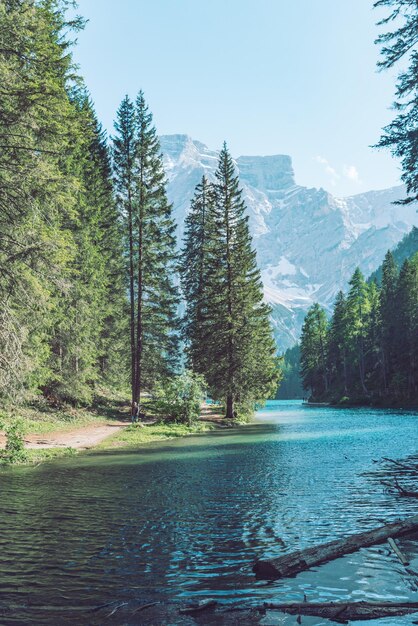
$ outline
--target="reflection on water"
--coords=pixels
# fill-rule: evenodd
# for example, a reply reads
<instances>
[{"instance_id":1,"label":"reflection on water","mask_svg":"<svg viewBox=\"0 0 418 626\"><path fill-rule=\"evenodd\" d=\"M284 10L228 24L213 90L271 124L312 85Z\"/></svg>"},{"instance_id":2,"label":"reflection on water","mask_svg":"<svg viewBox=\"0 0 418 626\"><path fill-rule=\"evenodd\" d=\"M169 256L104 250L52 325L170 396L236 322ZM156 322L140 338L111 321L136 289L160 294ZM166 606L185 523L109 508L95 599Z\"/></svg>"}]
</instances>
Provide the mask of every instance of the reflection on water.
<instances>
[{"instance_id":1,"label":"reflection on water","mask_svg":"<svg viewBox=\"0 0 418 626\"><path fill-rule=\"evenodd\" d=\"M367 549L293 578L272 583L256 582L250 569L255 557L277 555L372 527L415 512L418 502L388 494L372 473L379 466L372 462L382 456L403 457L416 452L417 416L407 412L358 409L303 408L299 402L271 402L248 427L148 446L135 453L96 454L43 465L35 469L18 468L1 475L0 581L2 592L0 607L1 624L57 624L94 624L82 610L112 601L138 599L149 601L166 597L216 596L224 602L239 600L257 604L265 600L302 600L304 592L311 601L346 599L418 600L416 583L385 545ZM404 539L399 543L418 571L418 543ZM379 620L379 624L404 625L412 623L410 616L393 620Z\"/></svg>"}]
</instances>

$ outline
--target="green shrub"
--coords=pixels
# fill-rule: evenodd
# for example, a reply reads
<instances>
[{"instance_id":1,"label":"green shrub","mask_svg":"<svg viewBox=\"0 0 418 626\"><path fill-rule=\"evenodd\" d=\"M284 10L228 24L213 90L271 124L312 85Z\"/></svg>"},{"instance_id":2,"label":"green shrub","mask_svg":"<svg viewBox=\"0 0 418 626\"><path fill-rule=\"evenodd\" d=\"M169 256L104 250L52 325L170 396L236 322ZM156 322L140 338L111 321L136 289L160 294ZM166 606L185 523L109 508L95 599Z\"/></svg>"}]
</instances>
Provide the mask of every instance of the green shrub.
<instances>
[{"instance_id":1,"label":"green shrub","mask_svg":"<svg viewBox=\"0 0 418 626\"><path fill-rule=\"evenodd\" d=\"M203 377L187 370L185 372L157 386L153 394L152 404L152 408L154 412L161 420L166 421L182 423L190 425L197 421L200 415L201 404L205 396L205 383Z\"/></svg>"},{"instance_id":2,"label":"green shrub","mask_svg":"<svg viewBox=\"0 0 418 626\"><path fill-rule=\"evenodd\" d=\"M6 464L16 464L25 462L27 459L27 454L24 445L24 426L22 420L16 418L12 423L5 426L6 440L6 444L5 449L1 451L0 457L2 462Z\"/></svg>"},{"instance_id":3,"label":"green shrub","mask_svg":"<svg viewBox=\"0 0 418 626\"><path fill-rule=\"evenodd\" d=\"M350 398L346 396L342 396L338 402L338 404L348 404L350 402Z\"/></svg>"}]
</instances>

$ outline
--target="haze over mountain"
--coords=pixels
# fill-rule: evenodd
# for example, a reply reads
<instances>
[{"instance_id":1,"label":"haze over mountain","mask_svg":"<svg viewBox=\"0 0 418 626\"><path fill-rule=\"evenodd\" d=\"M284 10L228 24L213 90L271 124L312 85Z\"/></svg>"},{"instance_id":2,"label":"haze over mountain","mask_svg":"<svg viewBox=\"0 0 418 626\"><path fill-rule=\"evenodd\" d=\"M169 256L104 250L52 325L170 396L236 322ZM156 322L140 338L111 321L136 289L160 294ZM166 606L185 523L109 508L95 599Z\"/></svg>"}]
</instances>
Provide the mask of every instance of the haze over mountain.
<instances>
[{"instance_id":1,"label":"haze over mountain","mask_svg":"<svg viewBox=\"0 0 418 626\"><path fill-rule=\"evenodd\" d=\"M399 206L391 203L405 196L403 186L359 194L345 198L338 198L321 188L307 188L296 184L290 155L242 156L235 160L248 210L250 227L263 281L265 298L273 308L272 316L278 345L281 350L293 345L298 339L306 310L315 301L330 309L338 291L346 287L357 265L367 276L379 266L387 250L394 247L418 220L416 205ZM168 181L168 196L174 207L174 215L179 225L179 238L183 233L183 224L194 189L204 173L212 180L217 164L217 152L185 135L167 135L160 138Z\"/></svg>"}]
</instances>

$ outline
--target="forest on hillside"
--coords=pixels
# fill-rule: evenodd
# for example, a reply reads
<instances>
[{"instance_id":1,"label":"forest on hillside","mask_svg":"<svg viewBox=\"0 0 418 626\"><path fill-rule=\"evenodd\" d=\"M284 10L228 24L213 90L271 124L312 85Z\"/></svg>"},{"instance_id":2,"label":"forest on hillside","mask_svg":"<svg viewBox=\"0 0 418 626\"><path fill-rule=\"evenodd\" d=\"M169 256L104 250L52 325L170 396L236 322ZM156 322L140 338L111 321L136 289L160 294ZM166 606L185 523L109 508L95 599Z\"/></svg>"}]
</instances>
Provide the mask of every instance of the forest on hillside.
<instances>
[{"instance_id":1,"label":"forest on hillside","mask_svg":"<svg viewBox=\"0 0 418 626\"><path fill-rule=\"evenodd\" d=\"M381 269L381 285L374 279L367 282L358 267L353 275L348 293L338 292L331 319L327 319L326 311L317 304L313 305L307 313L302 331L300 354L300 367L304 386L310 393L313 401L330 401L336 403L372 404L403 406L417 406L418 399L418 252L405 259L399 270L392 253L388 251Z\"/></svg>"},{"instance_id":2,"label":"forest on hillside","mask_svg":"<svg viewBox=\"0 0 418 626\"><path fill-rule=\"evenodd\" d=\"M307 313L302 331L301 346L301 372L304 386L314 400L364 404L371 403L402 406L416 406L418 402L418 255L416 251L417 230L415 227L393 253L388 251L383 264L367 283L358 267L352 276L347 295L340 291L335 302L332 316L329 323L325 311L316 303ZM398 199L399 204L408 204L418 199L418 174L416 121L418 104L417 55L415 48L418 41L417 6L414 1L376 0L374 8L388 7L390 11L378 24L385 29L375 42L381 46L381 58L377 66L384 71L403 64L403 69L398 75L394 108L398 115L385 127L377 147L389 149L400 161L402 168L402 179L406 186L407 197Z\"/></svg>"},{"instance_id":3,"label":"forest on hillside","mask_svg":"<svg viewBox=\"0 0 418 626\"><path fill-rule=\"evenodd\" d=\"M404 388L416 385L413 374L406 383L411 371L405 346L405 328L409 328L409 339L416 336L416 320L413 315L416 304L416 292L413 280L408 287L399 285L399 272L405 262L408 268L418 252L418 230L415 226L392 251L388 251L385 261L366 281L357 272L357 278L361 277L364 301L361 310L363 316L362 329L364 340L363 348L367 383L365 391L361 383L356 345L355 324L347 301L349 296L353 307L354 294L339 293L331 316L318 306L312 307L306 319L303 334L303 346L304 354L301 370L301 349L299 343L284 353L282 364L283 379L276 398L300 398L311 395L312 399L336 403L383 404L417 404L416 394ZM411 345L410 356L417 346ZM405 318L408 307L410 319ZM402 316L399 316L399 305L402 309Z\"/></svg>"}]
</instances>

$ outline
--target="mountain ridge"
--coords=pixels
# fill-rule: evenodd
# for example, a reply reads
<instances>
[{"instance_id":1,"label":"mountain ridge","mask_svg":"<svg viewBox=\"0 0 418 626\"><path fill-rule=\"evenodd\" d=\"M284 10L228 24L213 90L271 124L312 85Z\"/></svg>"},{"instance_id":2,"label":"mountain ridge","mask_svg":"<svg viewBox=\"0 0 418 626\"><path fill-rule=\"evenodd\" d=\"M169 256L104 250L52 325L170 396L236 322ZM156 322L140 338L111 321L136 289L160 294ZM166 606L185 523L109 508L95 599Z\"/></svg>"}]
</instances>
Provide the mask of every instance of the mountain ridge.
<instances>
[{"instance_id":1,"label":"mountain ridge","mask_svg":"<svg viewBox=\"0 0 418 626\"><path fill-rule=\"evenodd\" d=\"M368 276L380 265L387 250L393 248L412 227L418 223L416 209L414 205L393 205L394 201L405 196L403 185L383 190L372 190L344 198L336 197L323 188L308 188L296 183L292 160L289 155L277 154L261 156L244 155L234 159L248 210L250 228L264 286L265 299L272 307L272 320L279 349L283 350L297 342L307 308L316 300L329 311L339 289L346 289L348 281L357 266ZM211 180L216 169L218 152L186 135L161 135L160 140L168 182L167 191L178 226L178 236L181 241L184 221L195 188L204 173Z\"/></svg>"}]
</instances>

